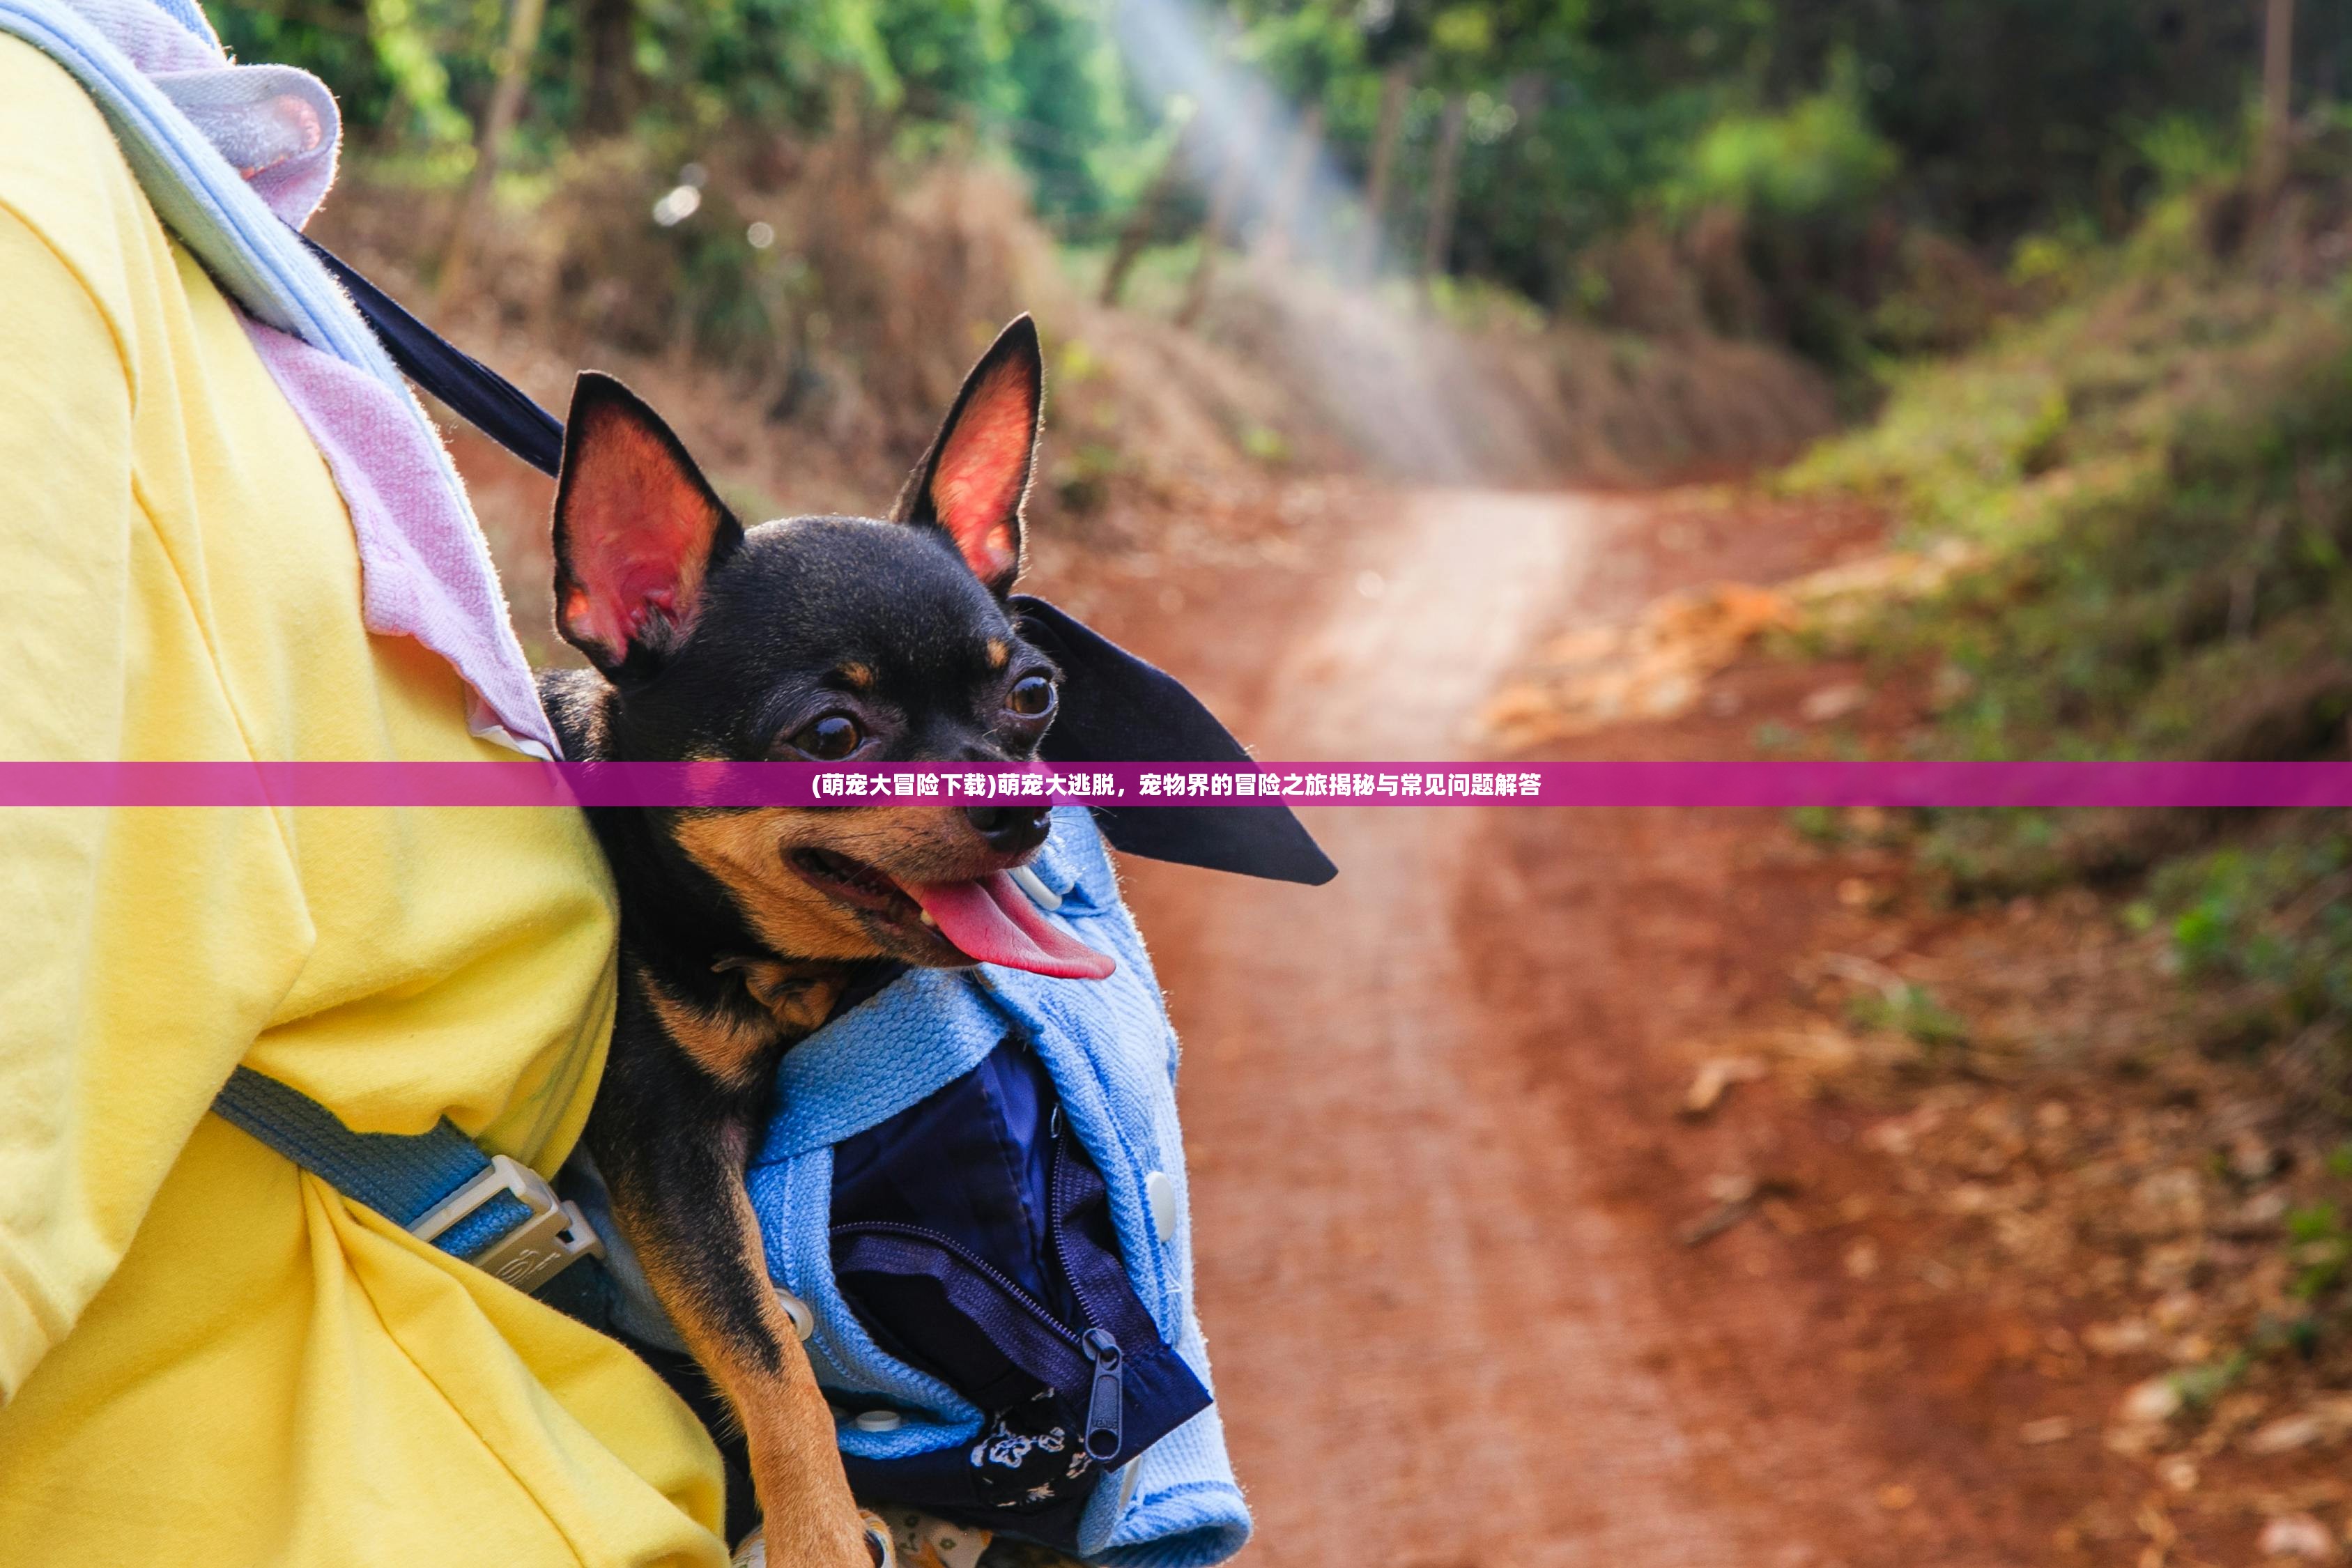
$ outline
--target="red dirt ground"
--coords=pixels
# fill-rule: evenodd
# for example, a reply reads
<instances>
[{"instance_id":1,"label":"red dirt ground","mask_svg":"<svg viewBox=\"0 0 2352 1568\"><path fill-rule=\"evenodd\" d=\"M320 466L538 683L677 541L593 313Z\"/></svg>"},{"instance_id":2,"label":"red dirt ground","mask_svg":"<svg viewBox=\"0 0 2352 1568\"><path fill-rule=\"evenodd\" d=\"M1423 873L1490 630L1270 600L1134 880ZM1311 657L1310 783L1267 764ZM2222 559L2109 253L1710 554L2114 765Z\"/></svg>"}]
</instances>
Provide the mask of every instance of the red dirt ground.
<instances>
[{"instance_id":1,"label":"red dirt ground","mask_svg":"<svg viewBox=\"0 0 2352 1568\"><path fill-rule=\"evenodd\" d=\"M2098 1425L2131 1376L2046 1346L2042 1317L1990 1295L1919 1285L1921 1214L1865 1135L1885 1110L1751 1084L1703 1123L1675 1113L1706 1047L1789 1014L1792 969L1826 945L1855 951L1880 921L1849 895L1872 857L1805 846L1776 813L1325 808L1308 816L1342 872L1329 888L1306 890L1132 862L1131 889L1188 1049L1184 1088L1200 1287L1228 1431L1260 1528L1245 1562L1283 1565L1878 1565L2194 1562L2141 1468L2099 1449ZM1824 511L1687 509L1666 498L1328 492L1297 501L1280 551L1171 550L1143 571L1070 561L1059 585L1104 627L1192 680L1264 758L1464 756L1475 705L1544 634L1624 613L1657 591L1724 576L1767 582L1873 549L1870 520ZM1761 663L1731 673L1739 710L1594 736L1573 755L1738 755L1755 725L1839 672ZM2058 1411L2074 1420L2074 1440L2023 1445L2019 1424ZM1737 1224L1695 1246L1688 1228L1729 1198ZM2252 1532L2232 1522L2233 1560L2251 1560Z\"/></svg>"}]
</instances>

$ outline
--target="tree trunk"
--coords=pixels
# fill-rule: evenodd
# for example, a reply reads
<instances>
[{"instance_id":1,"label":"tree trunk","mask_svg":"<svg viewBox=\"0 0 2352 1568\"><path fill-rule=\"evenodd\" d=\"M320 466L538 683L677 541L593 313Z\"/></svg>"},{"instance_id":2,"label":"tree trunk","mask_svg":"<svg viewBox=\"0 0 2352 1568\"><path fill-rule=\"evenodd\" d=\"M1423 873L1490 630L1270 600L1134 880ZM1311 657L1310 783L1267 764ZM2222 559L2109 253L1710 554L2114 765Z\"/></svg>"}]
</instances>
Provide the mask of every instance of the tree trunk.
<instances>
[{"instance_id":1,"label":"tree trunk","mask_svg":"<svg viewBox=\"0 0 2352 1568\"><path fill-rule=\"evenodd\" d=\"M1157 229L1160 216L1181 175L1192 144L1192 126L1189 121L1179 132L1159 171L1139 199L1121 229L1105 273L1099 298L1103 306L1117 306L1131 270Z\"/></svg>"},{"instance_id":2,"label":"tree trunk","mask_svg":"<svg viewBox=\"0 0 2352 1568\"><path fill-rule=\"evenodd\" d=\"M588 78L583 120L584 129L594 135L610 135L625 132L635 106L636 84L635 48L635 0L586 0L583 28L587 54Z\"/></svg>"},{"instance_id":3,"label":"tree trunk","mask_svg":"<svg viewBox=\"0 0 2352 1568\"><path fill-rule=\"evenodd\" d=\"M1177 324L1188 328L1195 323L1204 307L1220 251L1229 240L1245 196L1253 145L1267 118L1267 90L1261 85L1249 96L1239 111L1241 119L1216 182L1201 234L1201 251L1176 318Z\"/></svg>"},{"instance_id":4,"label":"tree trunk","mask_svg":"<svg viewBox=\"0 0 2352 1568\"><path fill-rule=\"evenodd\" d=\"M1359 243L1358 270L1368 278L1377 272L1383 243L1386 216L1394 181L1395 156L1412 93L1413 68L1408 62L1391 65L1383 75L1381 107L1368 174L1363 226Z\"/></svg>"},{"instance_id":5,"label":"tree trunk","mask_svg":"<svg viewBox=\"0 0 2352 1568\"><path fill-rule=\"evenodd\" d=\"M2257 189L2265 200L2275 193L2286 174L2292 110L2294 0L2267 0L2264 35L2262 103L2262 141L2257 176Z\"/></svg>"},{"instance_id":6,"label":"tree trunk","mask_svg":"<svg viewBox=\"0 0 2352 1568\"><path fill-rule=\"evenodd\" d=\"M511 0L507 35L491 100L478 139L476 165L447 242L436 281L436 302L452 300L462 290L478 231L488 215L495 180L512 126L519 117L545 13L545 0Z\"/></svg>"},{"instance_id":7,"label":"tree trunk","mask_svg":"<svg viewBox=\"0 0 2352 1568\"><path fill-rule=\"evenodd\" d=\"M1316 163L1321 150L1325 110L1319 101L1306 107L1270 199L1258 242L1260 253L1273 259L1284 259L1290 254L1298 220L1307 205Z\"/></svg>"},{"instance_id":8,"label":"tree trunk","mask_svg":"<svg viewBox=\"0 0 2352 1568\"><path fill-rule=\"evenodd\" d=\"M1444 271L1452 243L1459 163L1465 128L1467 102L1465 96L1457 93L1448 98L1443 110L1433 167L1429 215L1418 274L1425 283Z\"/></svg>"}]
</instances>

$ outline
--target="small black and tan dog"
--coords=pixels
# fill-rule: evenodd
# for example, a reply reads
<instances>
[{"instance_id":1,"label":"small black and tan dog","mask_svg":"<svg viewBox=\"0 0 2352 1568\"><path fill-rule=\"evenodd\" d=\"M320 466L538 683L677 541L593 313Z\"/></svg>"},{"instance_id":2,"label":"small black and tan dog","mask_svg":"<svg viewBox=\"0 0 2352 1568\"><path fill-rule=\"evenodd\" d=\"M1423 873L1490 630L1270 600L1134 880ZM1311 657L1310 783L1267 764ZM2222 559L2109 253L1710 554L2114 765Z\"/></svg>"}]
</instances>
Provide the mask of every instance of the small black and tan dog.
<instances>
[{"instance_id":1,"label":"small black and tan dog","mask_svg":"<svg viewBox=\"0 0 2352 1568\"><path fill-rule=\"evenodd\" d=\"M742 1178L781 1054L823 1022L846 990L891 963L952 967L985 961L1055 975L1101 977L1112 963L1041 917L1011 877L1047 836L1043 808L865 807L710 811L600 810L591 816L617 881L622 905L618 1018L586 1142L609 1186L614 1215L665 1310L742 1426L772 1563L793 1568L865 1568L873 1559L835 1448L835 1422L770 1279ZM1043 409L1036 331L1024 316L1005 330L973 369L887 521L818 516L741 527L666 425L616 380L581 375L568 421L553 524L558 628L596 668L543 675L542 697L574 759L1028 762L1055 715L1059 671L1021 636L1007 601L1023 556L1023 515Z\"/></svg>"}]
</instances>

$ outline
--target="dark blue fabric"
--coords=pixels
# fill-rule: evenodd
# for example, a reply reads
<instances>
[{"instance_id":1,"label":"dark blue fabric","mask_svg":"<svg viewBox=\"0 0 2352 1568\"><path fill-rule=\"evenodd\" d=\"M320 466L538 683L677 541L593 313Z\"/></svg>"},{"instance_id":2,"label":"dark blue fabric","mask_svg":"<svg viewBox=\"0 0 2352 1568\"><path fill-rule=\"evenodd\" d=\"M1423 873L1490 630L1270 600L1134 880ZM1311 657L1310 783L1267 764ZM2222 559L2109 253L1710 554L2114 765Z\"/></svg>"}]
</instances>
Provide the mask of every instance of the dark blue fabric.
<instances>
[{"instance_id":1,"label":"dark blue fabric","mask_svg":"<svg viewBox=\"0 0 2352 1568\"><path fill-rule=\"evenodd\" d=\"M976 1446L884 1460L845 1455L854 1486L876 1495L1072 1550L1086 1502L1104 1477L1211 1404L1207 1389L1161 1338L1120 1257L1102 1179L1064 1122L1045 1068L1016 1037L1007 1037L978 1066L912 1107L834 1146L831 1227L835 1280L852 1310L887 1352L942 1380L986 1413L989 1424ZM1106 1384L1105 1348L1115 1347L1116 1378Z\"/></svg>"},{"instance_id":2,"label":"dark blue fabric","mask_svg":"<svg viewBox=\"0 0 2352 1568\"><path fill-rule=\"evenodd\" d=\"M1011 1277L1022 1289L1058 1308L1066 1319L1075 1309L1045 1250L1051 1140L1046 1136L1052 1093L1027 1051L998 1049L976 1069L897 1117L835 1146L833 1223L890 1222L916 1224L950 1234Z\"/></svg>"}]
</instances>

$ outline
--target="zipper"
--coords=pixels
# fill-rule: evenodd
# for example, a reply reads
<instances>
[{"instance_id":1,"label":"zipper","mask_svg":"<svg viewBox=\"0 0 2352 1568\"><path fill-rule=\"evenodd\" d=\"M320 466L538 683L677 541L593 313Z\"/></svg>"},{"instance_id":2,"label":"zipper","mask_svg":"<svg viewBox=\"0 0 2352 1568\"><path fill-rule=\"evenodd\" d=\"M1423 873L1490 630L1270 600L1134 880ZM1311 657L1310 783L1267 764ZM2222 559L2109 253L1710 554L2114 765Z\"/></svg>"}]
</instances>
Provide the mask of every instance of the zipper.
<instances>
[{"instance_id":1,"label":"zipper","mask_svg":"<svg viewBox=\"0 0 2352 1568\"><path fill-rule=\"evenodd\" d=\"M865 1221L833 1226L833 1236L888 1235L920 1241L947 1252L986 1279L1006 1298L1084 1359L1091 1370L1082 1444L1090 1457L1103 1462L1116 1456L1122 1441L1123 1357L1114 1335L1092 1324L1091 1310L1080 1300L1079 1311L1090 1323L1083 1333L1075 1332L1024 1288L950 1236L926 1227L899 1222ZM1058 1202L1060 1146L1057 1142L1053 1183ZM1049 1228L1060 1255L1060 1228L1049 1218Z\"/></svg>"},{"instance_id":2,"label":"zipper","mask_svg":"<svg viewBox=\"0 0 2352 1568\"><path fill-rule=\"evenodd\" d=\"M1116 1338L1100 1325L1104 1318L1087 1298L1076 1269L1072 1268L1062 1218L1068 1133L1060 1104L1054 1105L1048 1126L1054 1142L1049 1184L1048 1230L1066 1281L1087 1327L1080 1337L1082 1352L1094 1367L1083 1443L1089 1456L1106 1464L1118 1453L1122 1441L1123 1355Z\"/></svg>"},{"instance_id":3,"label":"zipper","mask_svg":"<svg viewBox=\"0 0 2352 1568\"><path fill-rule=\"evenodd\" d=\"M1104 1330L1090 1327L1083 1337L1085 1352L1095 1366L1084 1438L1087 1452L1098 1462L1107 1463L1118 1455L1122 1442L1122 1355L1115 1339Z\"/></svg>"},{"instance_id":4,"label":"zipper","mask_svg":"<svg viewBox=\"0 0 2352 1568\"><path fill-rule=\"evenodd\" d=\"M920 1226L891 1221L866 1221L839 1224L830 1227L833 1236L887 1235L907 1237L938 1247L983 1276L1003 1293L1070 1348L1091 1362L1081 1335L1072 1331L1024 1288L950 1236Z\"/></svg>"}]
</instances>

